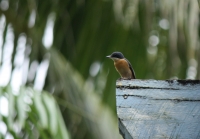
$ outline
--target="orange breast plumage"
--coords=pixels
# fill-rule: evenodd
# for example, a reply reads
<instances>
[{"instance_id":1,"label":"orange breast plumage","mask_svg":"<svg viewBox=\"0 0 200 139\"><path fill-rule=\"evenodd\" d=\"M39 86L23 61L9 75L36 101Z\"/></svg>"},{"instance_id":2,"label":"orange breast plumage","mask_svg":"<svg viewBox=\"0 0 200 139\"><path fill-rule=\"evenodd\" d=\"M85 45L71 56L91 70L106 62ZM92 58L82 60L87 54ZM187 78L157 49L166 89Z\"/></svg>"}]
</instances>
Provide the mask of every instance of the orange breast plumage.
<instances>
[{"instance_id":1,"label":"orange breast plumage","mask_svg":"<svg viewBox=\"0 0 200 139\"><path fill-rule=\"evenodd\" d=\"M124 59L120 59L115 61L114 60L114 64L116 69L123 79L124 78L129 79L133 78L133 76L131 70L130 70L128 62Z\"/></svg>"}]
</instances>

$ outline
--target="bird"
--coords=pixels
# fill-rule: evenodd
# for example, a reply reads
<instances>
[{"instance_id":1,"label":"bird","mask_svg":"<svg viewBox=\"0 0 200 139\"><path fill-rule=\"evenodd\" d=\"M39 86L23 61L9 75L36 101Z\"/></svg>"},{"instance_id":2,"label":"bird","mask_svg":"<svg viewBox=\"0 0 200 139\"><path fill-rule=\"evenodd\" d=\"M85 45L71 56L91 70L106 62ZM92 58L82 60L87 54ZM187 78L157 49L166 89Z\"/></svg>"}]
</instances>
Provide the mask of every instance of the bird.
<instances>
[{"instance_id":1,"label":"bird","mask_svg":"<svg viewBox=\"0 0 200 139\"><path fill-rule=\"evenodd\" d=\"M118 73L120 74L122 80L123 79L136 79L135 73L130 62L127 60L121 52L114 52L110 55L105 57L112 59L114 61L114 65Z\"/></svg>"}]
</instances>

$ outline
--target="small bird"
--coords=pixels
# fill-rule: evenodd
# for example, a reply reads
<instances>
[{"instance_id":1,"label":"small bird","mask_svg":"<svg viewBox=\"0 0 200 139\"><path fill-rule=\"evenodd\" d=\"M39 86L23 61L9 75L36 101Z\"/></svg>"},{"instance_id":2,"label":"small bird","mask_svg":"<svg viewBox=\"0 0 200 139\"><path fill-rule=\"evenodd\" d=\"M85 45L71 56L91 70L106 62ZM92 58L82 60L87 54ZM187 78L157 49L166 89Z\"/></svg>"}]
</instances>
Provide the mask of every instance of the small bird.
<instances>
[{"instance_id":1,"label":"small bird","mask_svg":"<svg viewBox=\"0 0 200 139\"><path fill-rule=\"evenodd\" d=\"M112 59L114 61L114 65L119 74L120 74L122 79L135 79L136 77L133 69L130 62L127 60L121 52L114 52L110 55L105 57Z\"/></svg>"}]
</instances>

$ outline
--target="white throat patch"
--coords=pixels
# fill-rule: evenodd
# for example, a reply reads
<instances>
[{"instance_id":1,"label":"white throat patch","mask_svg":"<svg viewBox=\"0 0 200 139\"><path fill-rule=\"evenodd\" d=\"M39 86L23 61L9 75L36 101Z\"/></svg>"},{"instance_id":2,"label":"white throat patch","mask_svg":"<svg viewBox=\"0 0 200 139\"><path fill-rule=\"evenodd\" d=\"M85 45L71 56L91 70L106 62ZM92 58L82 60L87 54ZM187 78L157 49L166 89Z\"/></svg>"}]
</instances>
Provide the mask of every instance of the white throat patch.
<instances>
[{"instance_id":1,"label":"white throat patch","mask_svg":"<svg viewBox=\"0 0 200 139\"><path fill-rule=\"evenodd\" d=\"M110 58L114 61L117 61L121 59L117 58L112 58L114 57Z\"/></svg>"}]
</instances>

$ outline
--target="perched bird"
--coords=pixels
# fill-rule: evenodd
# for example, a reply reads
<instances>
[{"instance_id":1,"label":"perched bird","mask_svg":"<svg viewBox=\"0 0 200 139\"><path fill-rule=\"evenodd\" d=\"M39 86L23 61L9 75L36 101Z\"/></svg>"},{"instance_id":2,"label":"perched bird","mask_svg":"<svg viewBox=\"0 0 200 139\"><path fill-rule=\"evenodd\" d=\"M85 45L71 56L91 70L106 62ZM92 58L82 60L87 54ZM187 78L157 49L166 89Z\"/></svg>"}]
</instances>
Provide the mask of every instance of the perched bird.
<instances>
[{"instance_id":1,"label":"perched bird","mask_svg":"<svg viewBox=\"0 0 200 139\"><path fill-rule=\"evenodd\" d=\"M121 78L126 79L135 79L136 77L133 69L130 62L127 60L121 52L114 52L110 55L105 57L112 59L114 61L114 65L116 69L121 76Z\"/></svg>"}]
</instances>

